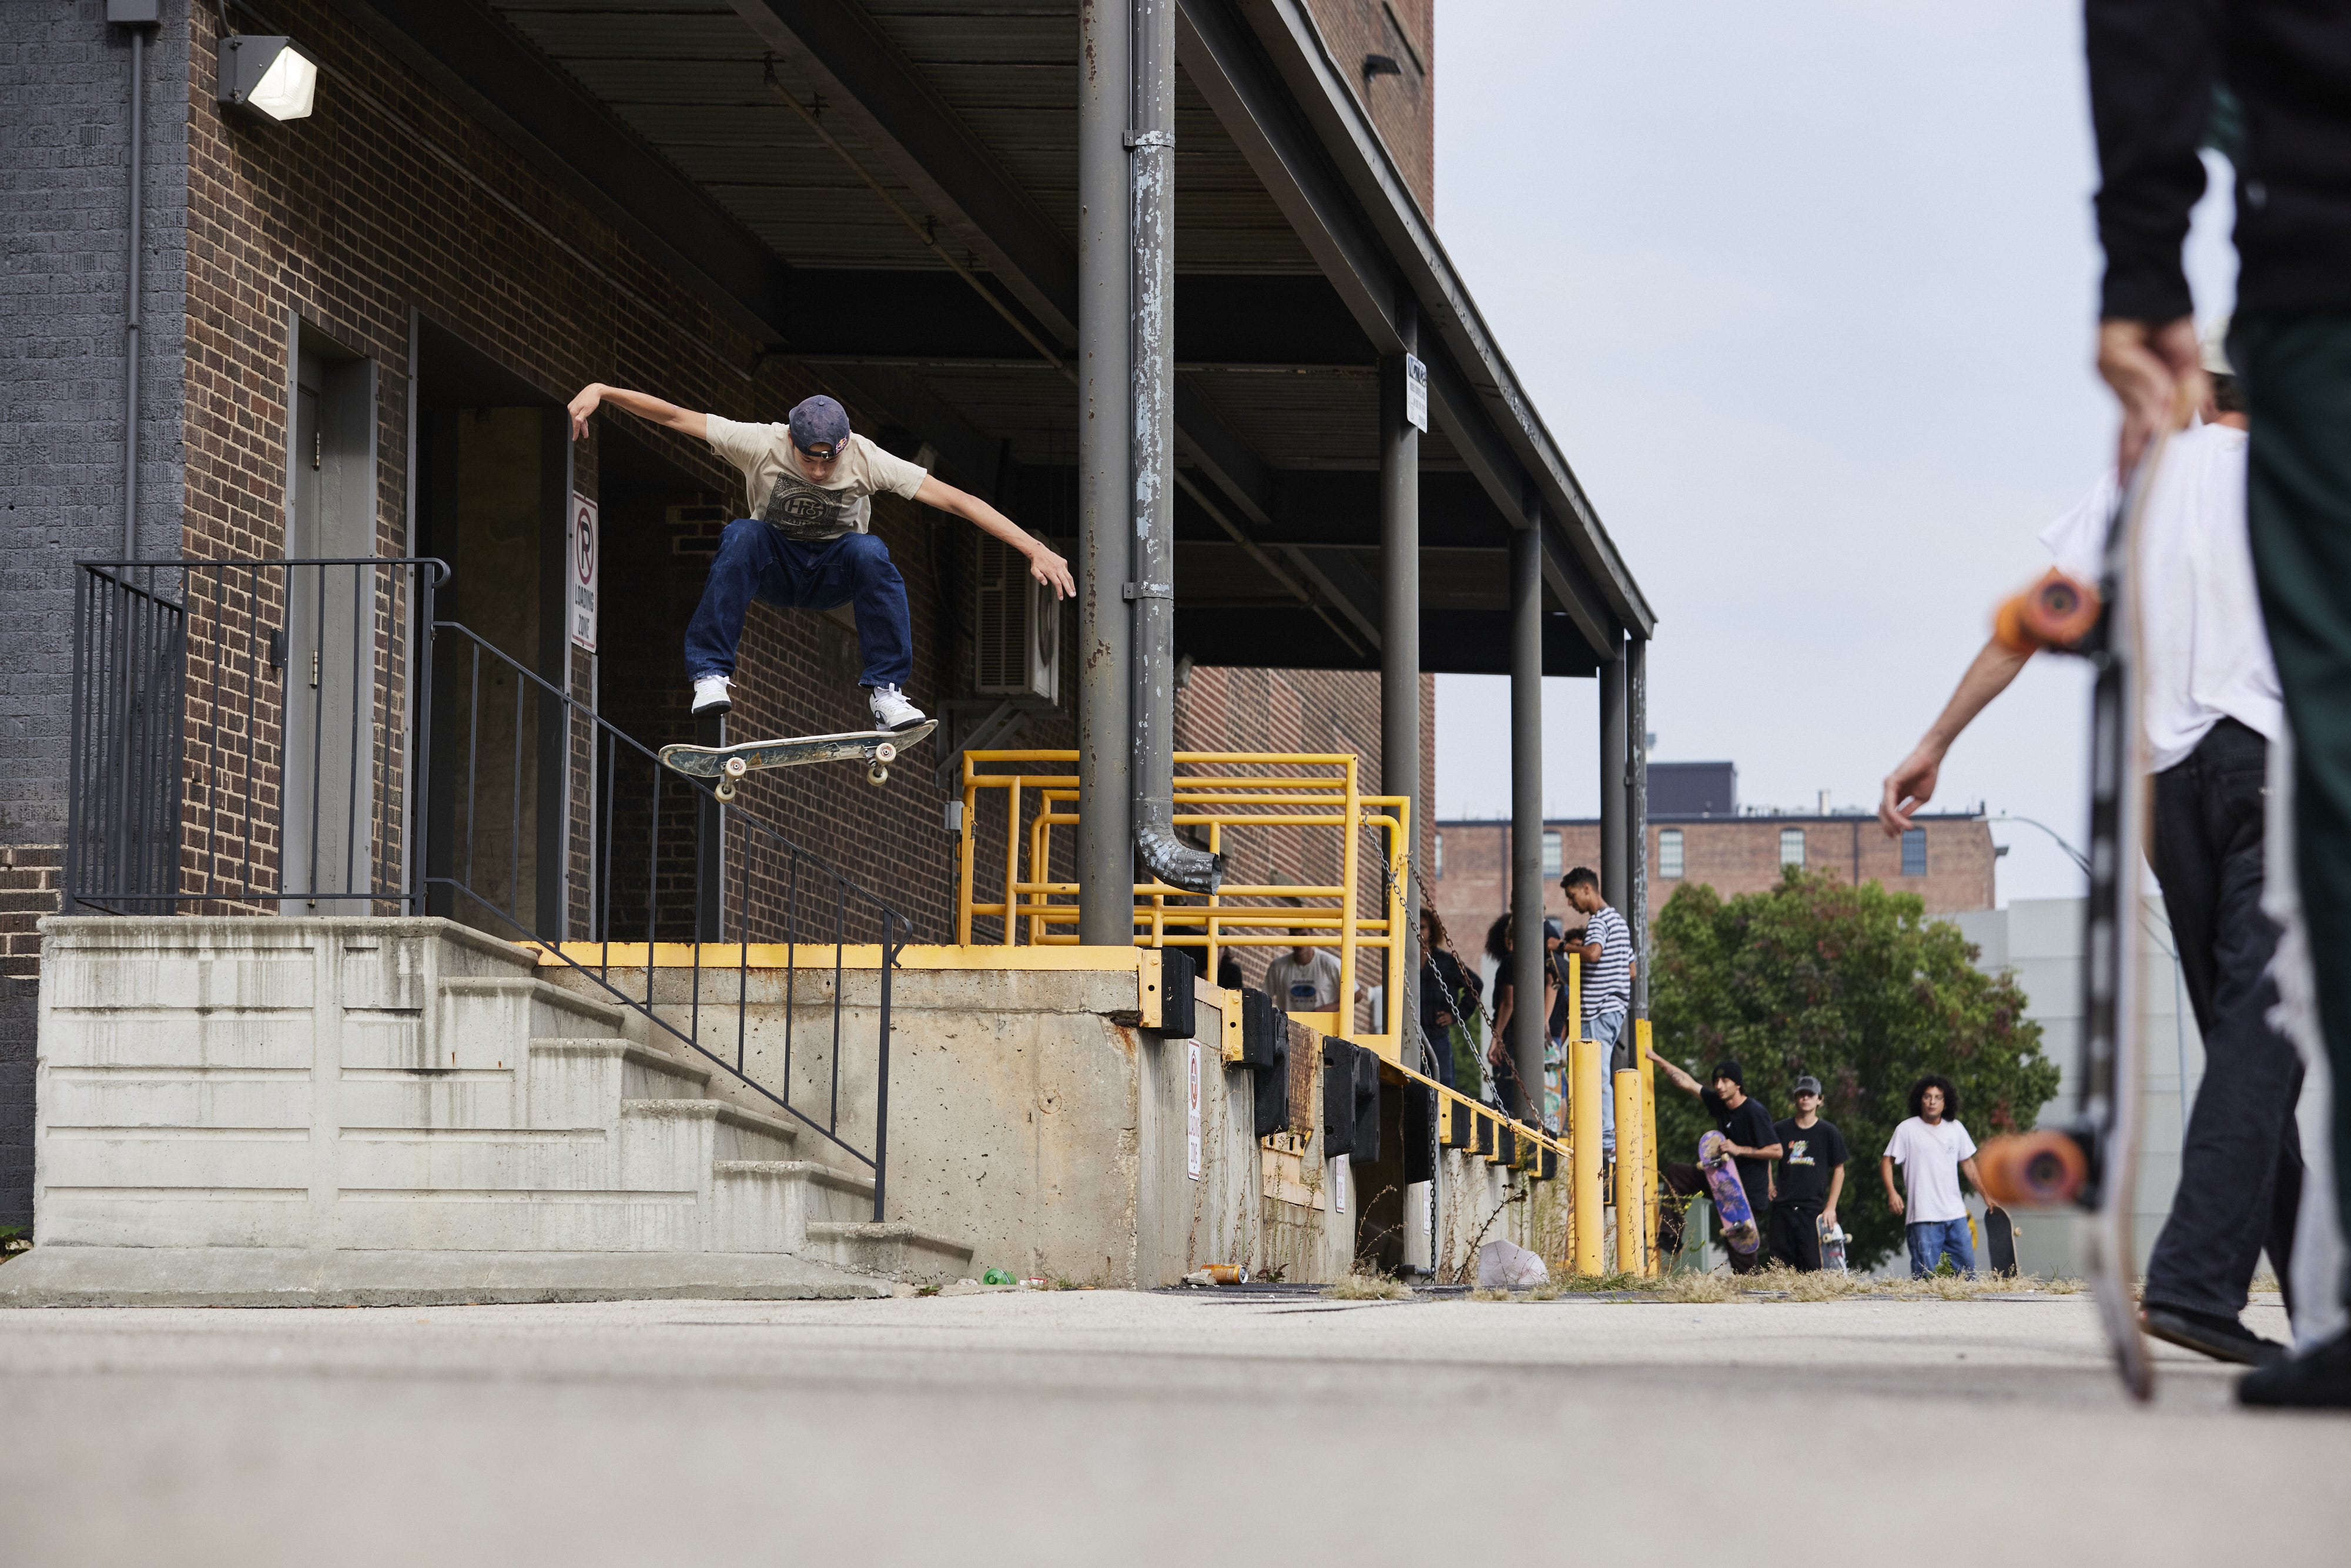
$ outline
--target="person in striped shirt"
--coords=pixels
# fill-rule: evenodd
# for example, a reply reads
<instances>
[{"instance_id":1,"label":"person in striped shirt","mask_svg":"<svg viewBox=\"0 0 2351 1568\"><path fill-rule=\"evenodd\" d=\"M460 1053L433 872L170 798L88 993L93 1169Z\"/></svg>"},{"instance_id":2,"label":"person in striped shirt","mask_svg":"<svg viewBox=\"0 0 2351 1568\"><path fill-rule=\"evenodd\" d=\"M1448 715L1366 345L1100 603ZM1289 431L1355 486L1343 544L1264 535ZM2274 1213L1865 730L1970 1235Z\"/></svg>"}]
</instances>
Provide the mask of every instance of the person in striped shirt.
<instances>
[{"instance_id":1,"label":"person in striped shirt","mask_svg":"<svg viewBox=\"0 0 2351 1568\"><path fill-rule=\"evenodd\" d=\"M1582 945L1571 942L1568 949L1579 955L1583 966L1581 992L1583 1035L1602 1045L1602 1082L1603 1149L1613 1154L1614 1144L1613 1074L1618 1063L1619 1047L1630 1009L1633 968L1632 944L1627 922L1603 897L1596 873L1580 865L1565 874L1561 884L1572 905L1587 916Z\"/></svg>"}]
</instances>

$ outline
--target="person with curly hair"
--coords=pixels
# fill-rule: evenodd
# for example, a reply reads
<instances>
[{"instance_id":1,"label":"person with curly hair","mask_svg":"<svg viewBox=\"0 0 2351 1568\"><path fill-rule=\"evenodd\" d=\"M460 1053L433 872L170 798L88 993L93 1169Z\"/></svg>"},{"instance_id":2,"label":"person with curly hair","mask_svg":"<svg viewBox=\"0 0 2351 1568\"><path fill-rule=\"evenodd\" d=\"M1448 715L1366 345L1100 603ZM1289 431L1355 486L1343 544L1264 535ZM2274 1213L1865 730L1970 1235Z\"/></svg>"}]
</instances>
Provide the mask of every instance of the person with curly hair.
<instances>
[{"instance_id":1,"label":"person with curly hair","mask_svg":"<svg viewBox=\"0 0 2351 1568\"><path fill-rule=\"evenodd\" d=\"M1908 1093L1909 1117L1896 1126L1881 1159L1881 1176L1892 1212L1905 1219L1912 1277L1932 1275L1946 1256L1962 1274L1976 1273L1976 1263L1959 1177L1962 1173L1981 1196L1984 1187L1975 1162L1976 1146L1958 1117L1960 1103L1956 1087L1938 1074L1928 1074L1915 1082ZM1892 1169L1901 1163L1908 1197L1896 1190ZM1985 1194L1988 1211L1995 1207Z\"/></svg>"}]
</instances>

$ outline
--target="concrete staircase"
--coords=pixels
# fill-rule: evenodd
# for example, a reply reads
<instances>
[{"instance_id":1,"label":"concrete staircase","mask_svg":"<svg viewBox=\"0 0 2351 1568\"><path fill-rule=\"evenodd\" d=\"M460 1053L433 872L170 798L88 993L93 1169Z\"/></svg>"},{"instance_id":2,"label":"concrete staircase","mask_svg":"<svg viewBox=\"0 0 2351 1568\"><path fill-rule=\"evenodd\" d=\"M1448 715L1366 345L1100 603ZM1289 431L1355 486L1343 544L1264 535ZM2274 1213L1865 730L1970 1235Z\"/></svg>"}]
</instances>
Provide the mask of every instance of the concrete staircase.
<instances>
[{"instance_id":1,"label":"concrete staircase","mask_svg":"<svg viewBox=\"0 0 2351 1568\"><path fill-rule=\"evenodd\" d=\"M872 1179L815 1132L740 1103L752 1093L684 1050L663 1050L636 1012L547 983L526 952L440 920L193 920L53 921L39 1042L36 1250L0 1273L0 1301L53 1282L73 1299L155 1299L193 1278L208 1301L242 1278L268 1300L353 1289L373 1300L475 1300L675 1294L858 1294L960 1276L971 1249L901 1225L872 1224Z\"/></svg>"}]
</instances>

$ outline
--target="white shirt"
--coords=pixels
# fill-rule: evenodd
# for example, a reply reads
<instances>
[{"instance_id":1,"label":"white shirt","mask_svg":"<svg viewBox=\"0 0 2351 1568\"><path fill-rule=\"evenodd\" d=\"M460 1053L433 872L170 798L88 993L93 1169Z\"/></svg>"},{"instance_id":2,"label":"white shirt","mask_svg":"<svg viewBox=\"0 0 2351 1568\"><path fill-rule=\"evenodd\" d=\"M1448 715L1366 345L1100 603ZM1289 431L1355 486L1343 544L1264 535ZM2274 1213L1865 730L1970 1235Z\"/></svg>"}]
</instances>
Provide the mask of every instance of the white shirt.
<instances>
[{"instance_id":1,"label":"white shirt","mask_svg":"<svg viewBox=\"0 0 2351 1568\"><path fill-rule=\"evenodd\" d=\"M2142 687L2150 771L2162 771L2184 760L2221 717L2232 717L2273 742L2283 733L2282 695L2256 594L2246 518L2246 433L2221 425L2198 425L2172 436L2152 482L2141 524L2137 586L2143 650ZM2098 580L2116 486L2111 473L2072 511L2051 524L2040 536L2063 571L2093 583Z\"/></svg>"},{"instance_id":2,"label":"white shirt","mask_svg":"<svg viewBox=\"0 0 2351 1568\"><path fill-rule=\"evenodd\" d=\"M1265 987L1275 1006L1284 1013L1329 1011L1337 1006L1340 967L1336 956L1326 949L1314 948L1305 964L1297 964L1287 951L1269 963Z\"/></svg>"},{"instance_id":3,"label":"white shirt","mask_svg":"<svg viewBox=\"0 0 2351 1568\"><path fill-rule=\"evenodd\" d=\"M1975 1155L1977 1147L1960 1123L1948 1119L1931 1125L1915 1115L1897 1124L1884 1153L1904 1167L1906 1190L1905 1223L1917 1224L1966 1218L1967 1211L1961 1195L1959 1164Z\"/></svg>"}]
</instances>

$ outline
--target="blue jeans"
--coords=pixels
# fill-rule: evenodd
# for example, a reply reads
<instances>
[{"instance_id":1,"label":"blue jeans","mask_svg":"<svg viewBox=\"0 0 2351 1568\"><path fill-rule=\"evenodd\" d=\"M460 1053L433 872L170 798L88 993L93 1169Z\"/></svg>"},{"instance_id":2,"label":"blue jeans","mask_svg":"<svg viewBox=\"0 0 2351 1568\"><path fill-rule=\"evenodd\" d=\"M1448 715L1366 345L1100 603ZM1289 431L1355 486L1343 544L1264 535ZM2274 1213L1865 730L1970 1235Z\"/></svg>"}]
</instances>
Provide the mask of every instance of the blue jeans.
<instances>
[{"instance_id":1,"label":"blue jeans","mask_svg":"<svg viewBox=\"0 0 2351 1568\"><path fill-rule=\"evenodd\" d=\"M904 581L883 541L870 534L852 534L810 545L789 540L763 521L748 518L733 521L724 529L703 595L684 638L686 673L692 681L714 674L732 676L747 605L754 598L778 607L823 611L852 603L864 666L860 685L905 687L912 672L910 613Z\"/></svg>"},{"instance_id":2,"label":"blue jeans","mask_svg":"<svg viewBox=\"0 0 2351 1568\"><path fill-rule=\"evenodd\" d=\"M1907 1230L1911 1274L1915 1278L1932 1274L1946 1254L1962 1274L1974 1274L1976 1268L1968 1218L1964 1217L1950 1220L1907 1224Z\"/></svg>"},{"instance_id":3,"label":"blue jeans","mask_svg":"<svg viewBox=\"0 0 2351 1568\"><path fill-rule=\"evenodd\" d=\"M1616 1046L1626 1025L1627 1010L1623 1009L1613 1009L1596 1014L1587 1024L1586 1036L1600 1044L1602 1059L1602 1142L1604 1149L1612 1153L1615 1146L1614 1075L1611 1070Z\"/></svg>"}]
</instances>

